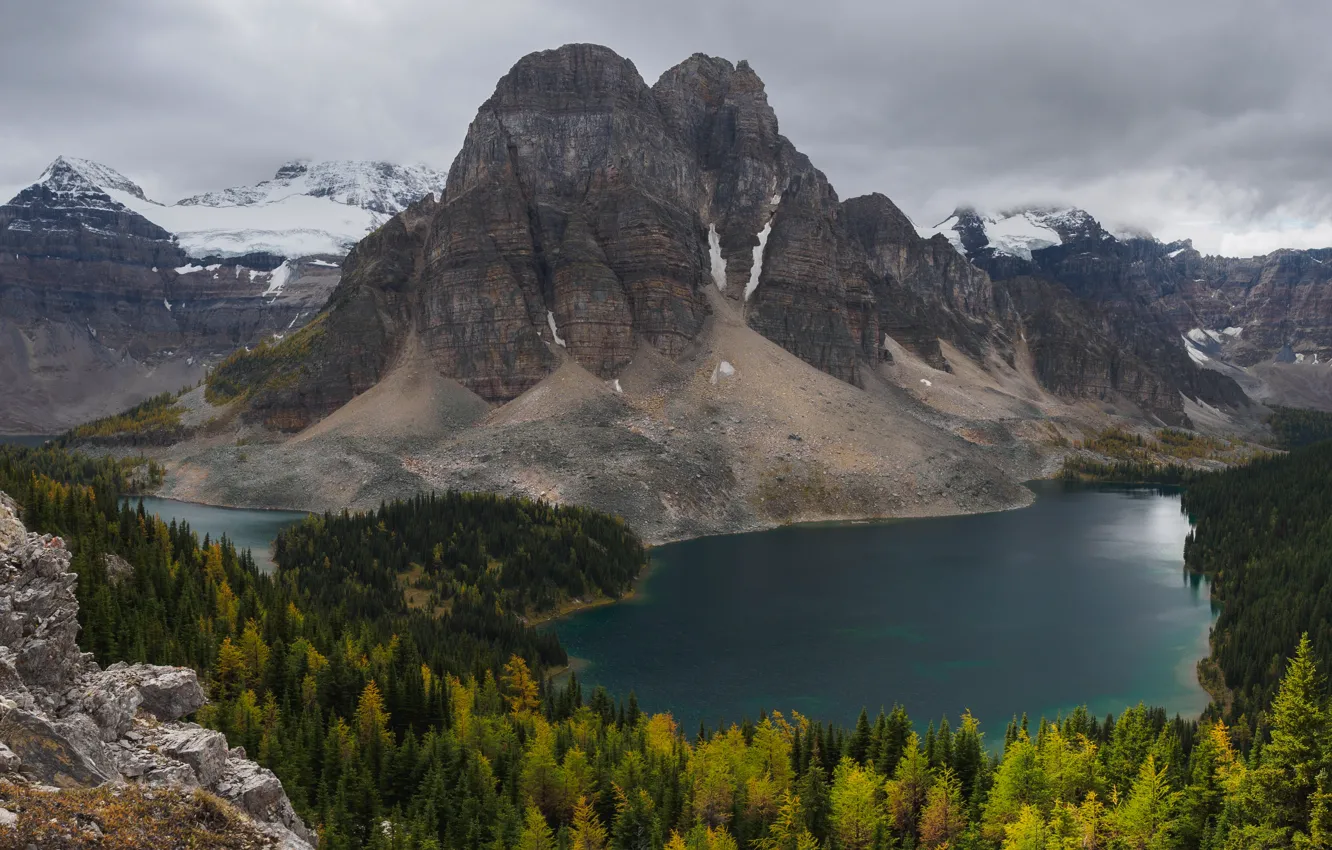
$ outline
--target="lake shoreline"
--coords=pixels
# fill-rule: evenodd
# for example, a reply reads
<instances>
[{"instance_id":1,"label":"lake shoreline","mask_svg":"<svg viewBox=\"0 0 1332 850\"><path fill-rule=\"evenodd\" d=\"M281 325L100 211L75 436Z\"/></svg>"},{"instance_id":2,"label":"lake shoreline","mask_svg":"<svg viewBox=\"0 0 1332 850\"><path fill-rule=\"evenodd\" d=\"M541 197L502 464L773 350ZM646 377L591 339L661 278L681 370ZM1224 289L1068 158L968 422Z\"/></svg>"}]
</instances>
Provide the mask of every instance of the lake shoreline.
<instances>
[{"instance_id":1,"label":"lake shoreline","mask_svg":"<svg viewBox=\"0 0 1332 850\"><path fill-rule=\"evenodd\" d=\"M671 544L764 533L783 528L792 529L804 527L809 529L866 526L895 526L906 520L936 519L945 520L978 515L994 515L1031 507L1037 500L1038 490L1031 486L1023 486L1031 498L997 511L970 511L919 515L824 517L778 523L724 533L700 535L669 540L654 541L646 545L649 552L649 559L626 593L618 598L603 598L562 605L558 610L527 620L528 624L540 628L551 628L583 613L641 598L646 581L660 565L652 558L653 550ZM1211 633L1206 638L1207 654L1196 660L1192 667L1192 680L1212 701L1219 703L1225 697L1206 676L1212 656ZM283 512L291 509L263 506L220 505L196 502L185 502L191 505L222 510L266 512ZM546 673L552 677L560 677L588 667L593 661L588 658ZM1033 479L1029 484L1048 486L1060 483L1060 478L1054 476L1044 479ZM1154 485L1128 484L1125 489L1149 488ZM1091 488L1105 486L1103 481L1084 484ZM132 505L139 496L126 496ZM318 515L308 511L291 511L308 515ZM1084 482L1067 482L1077 487Z\"/></svg>"},{"instance_id":2,"label":"lake shoreline","mask_svg":"<svg viewBox=\"0 0 1332 850\"><path fill-rule=\"evenodd\" d=\"M661 710L670 710L674 716L687 718L701 706L707 709L702 713L709 723L716 719L715 715L729 717L754 716L754 710L744 711L727 707L721 715L714 709L705 707L712 705L735 706L737 702L724 696L715 698L704 688L701 693L693 694L692 685L685 682L693 677L701 682L713 682L715 677L707 660L700 665L698 659L708 654L689 653L677 663L661 646L637 646L642 640L641 635L665 629L668 633L679 634L688 633L696 626L703 626L703 622L695 622L691 617L699 618L703 621L723 619L730 619L734 616L731 612L739 612L750 607L746 605L736 608L735 599L731 599L730 606L712 610L709 616L701 613L686 615L686 620L669 621L669 629L665 624L643 614L637 610L640 606L628 607L636 613L628 616L614 612L622 606L611 606L607 601L595 607L603 609L600 613L592 613L589 620L575 616L583 612L575 611L563 617L553 619L557 622L560 638L572 658L576 657L592 662L595 674L590 669L586 681L588 685L603 684L615 693L626 692L631 687L638 692L641 700L652 700L651 704L664 706ZM807 603L801 592L796 594L794 599L788 599L781 603L785 619L769 623L765 621L753 621L754 612L746 609L741 616L751 625L747 628L755 633L776 634L772 629L780 622L791 624L799 622L808 635L832 635L832 639L827 641L827 649L822 658L842 658L841 650L831 648L852 645L843 643L848 640L864 642L889 641L870 648L872 652L879 653L878 658L889 660L891 664L913 666L924 669L924 679L919 679L912 683L910 671L898 670L890 673L886 671L878 674L886 691L882 696L887 700L907 701L908 707L915 706L928 707L928 703L944 701L949 688L963 687L957 682L968 681L975 682L984 679L987 670L993 671L999 662L983 649L978 653L972 648L945 648L942 655L929 649L935 640L925 630L920 633L926 637L907 633L918 627L928 628L915 623L910 613L902 619L903 612L899 611L889 615L890 608L877 609L884 611L886 619L875 622L871 611L871 620L865 620L866 611L840 612L829 620L817 620L821 611L828 612L827 600L820 598L817 593L810 595ZM1063 700L1056 698L1045 704L1038 695L1033 702L1024 704L1021 710L1032 710L1033 705L1038 707L1063 705L1066 699L1069 707L1079 704L1086 704L1089 709L1098 714L1108 711L1116 712L1141 700L1153 705L1160 705L1172 714L1178 714L1184 717L1200 716L1215 697L1212 688L1204 687L1205 683L1198 675L1198 666L1205 663L1210 654L1211 605L1207 588L1203 587L1201 591L1202 596L1193 595L1194 602L1182 602L1185 606L1194 612L1190 621L1180 621L1179 627L1163 632L1160 639L1168 641L1177 648L1170 653L1169 670L1161 671L1143 687L1136 685L1137 668L1110 664L1103 673L1096 664L1090 666L1096 670L1083 678L1082 686L1065 680L1059 688L1046 691L1053 697L1063 690ZM818 540L828 541L841 537L834 532L830 538L827 534L819 535L820 530L827 532L839 527L845 527L852 540L878 537L878 530L887 535L888 540L905 541L920 535L932 538L947 537L954 532L949 528L937 528L934 523L900 523L901 517L874 518L806 523L786 523L776 529L784 528L796 534L783 534L770 542L766 549L761 544L762 536L757 537L752 544L738 541L723 542L725 538L749 538L750 534L724 535L711 535L689 538L685 543L698 543L711 540L721 545L720 550L731 554L717 561L711 568L711 572L701 572L690 564L695 558L708 558L704 551L712 551L716 546L705 546L674 553L669 557L660 557L654 551L654 568L671 566L669 579L663 571L661 587L654 584L652 594L655 608L664 605L676 608L681 607L670 600L674 597L672 586L686 583L693 588L700 588L705 575L711 577L706 580L712 595L730 593L734 595L735 591L727 589L729 585L734 586L736 582L746 582L749 588L763 587L766 582L791 586L793 581L799 584L804 580L789 571L783 576L781 564L766 559L760 551L771 557L779 557L781 551L789 546L800 546L799 532L809 532ZM1169 562L1180 563L1182 559L1182 538L1178 541L1172 538L1171 534L1181 534L1180 525L1187 527L1187 519L1180 514L1178 496L1173 493L1160 492L1164 489L1153 485L1104 485L1097 483L1069 482L1072 486L1066 490L1058 478L1043 480L1038 479L1032 482L1031 492L1044 503L1047 497L1057 500L1065 498L1064 493L1077 502L1085 498L1078 493L1083 490L1091 491L1123 493L1131 501L1143 506L1143 499L1157 503L1156 508L1143 515L1139 509L1124 515L1142 518L1149 516L1156 518L1148 527L1164 528L1169 527L1175 530L1163 536L1155 535L1155 550L1161 560L1155 560L1155 579L1148 579L1149 585L1144 590L1140 581L1134 583L1138 589L1132 592L1137 594L1148 593L1154 596L1159 592L1153 589L1149 582L1156 582L1157 586L1164 585L1164 592L1169 596L1172 586L1178 587L1178 567L1171 567ZM846 694L840 697L832 692L824 693L819 686L814 686L809 683L820 676L809 677L800 675L805 665L800 654L786 658L781 674L770 671L761 673L757 672L746 674L754 681L750 685L752 696L763 695L762 707L766 709L779 708L784 710L793 706L805 713L827 718L842 711L843 706L838 705L839 700L845 702ZM1102 532L1097 537L1095 520L1101 515L1098 503L1093 502L1089 507L1093 524L1087 527L1091 535L1085 544L1076 542L1082 538L1076 535L1072 538L1075 546L1087 546L1094 547L1085 550L1093 558L1113 557L1123 559L1124 555L1106 555L1104 546L1116 546L1120 552L1135 552L1141 536L1129 533L1123 524L1110 533ZM1065 618L1057 621L1060 625L1057 634L1075 634L1090 628L1101 634L1118 627L1111 625L1115 622L1122 623L1118 628L1134 628L1132 621L1116 613L1117 608L1115 604L1102 601L1103 597L1094 594L1090 597L1084 597L1083 607L1090 606L1098 612L1094 620L1102 624L1099 628L1088 624L1087 620ZM833 584L840 582L842 587L856 587L854 594L862 595L878 593L872 582L868 585L862 585L856 575L869 579L871 574L841 572L839 578L827 577L827 581ZM958 575L977 575L974 569L980 569L982 574L993 571L988 554L979 556L979 561L964 552L964 559L972 571ZM992 521L965 525L964 528L988 535L983 539L990 540L990 532L1008 524L1006 520L990 520ZM986 630L984 634L1006 634L1010 628L1020 631L1026 621L1022 618L1015 620L1001 618L1000 632ZM739 569L741 562L736 557L746 557L749 563L740 577L730 580L730 569L718 573L718 569L734 562ZM1071 551L1066 544L1058 554L1063 560L1058 568L1048 574L1058 580L1072 575L1061 565L1068 562L1065 553ZM1034 529L1051 521L1043 517L1049 516L1048 507L1040 517L1032 517L1022 522L1021 527ZM625 651L613 647L628 639L636 648L637 662L624 659ZM1020 555L1018 560L1004 569L1015 569L1013 577L1026 576L1027 562L1020 560L1031 555ZM802 559L804 564L819 564L819 557L816 553L823 549L807 549L807 556ZM887 553L898 551L894 548L885 551L884 567L891 571L896 569L891 565L899 556ZM1029 534L1019 536L1019 549L1028 549L1034 537ZM1122 655L1121 660L1140 657L1144 645L1140 643L1133 651L1134 656ZM873 708L879 692L875 689L873 697L866 696L865 707ZM832 566L831 562L826 566L819 566L812 575L828 576L827 568ZM712 635L712 645L726 644L726 639L721 634ZM686 607L691 608L697 606L698 598L692 590ZM936 519L965 519L972 514L955 514L950 517L940 517ZM747 652L746 657L758 657L736 645L733 652ZM993 545L998 548L1004 547L1001 538L994 538ZM982 516L1000 514L1007 512L990 511L978 514ZM923 718L929 713L911 709L914 718L919 713ZM903 639L912 642L912 647L898 646ZM969 647L984 646L986 642L970 642ZM685 668L698 670L698 674L680 672ZM904 575L898 570L893 581L900 581ZM1158 495L1169 501L1170 507L1161 504ZM574 667L579 673L580 680L584 678L583 668ZM978 690L966 692L973 696L985 688L978 686ZM567 670L562 669L552 675L567 675ZM1046 563L1050 562L1049 556L1038 554ZM992 726L998 721L992 717L986 721ZM930 599L930 594L915 597L922 600ZM679 570L688 564L689 568L680 575ZM859 557L863 559L870 550L864 550ZM953 681L953 685L943 686L944 681ZM1138 491L1144 491L1141 497L1133 495ZM1022 585L1026 579L1018 579L1017 585ZM683 669L670 672L683 663ZM854 716L854 712L849 712L847 722ZM981 544L982 551L992 544ZM974 713L979 707L975 705L970 705ZM951 717L954 712L949 708L946 713ZM801 575L810 575L807 567ZM1048 644L1042 644L1043 651L1048 650ZM782 652L789 652L790 648L783 646ZM816 669L821 665L816 662L811 665ZM1067 518L1070 514L1053 514ZM927 571L934 570L934 566L926 566ZM865 530L859 533L855 531L858 527ZM938 687L944 687L943 691L934 691ZM937 697L925 695L936 692ZM848 549L848 555L857 549ZM597 634L610 637L592 637ZM811 624L810 617L818 621ZM1197 625L1196 632L1190 622ZM905 589L893 592L906 593ZM748 551L750 555L738 555ZM1089 589L1102 585L1090 585ZM787 626L787 632L795 626ZM1166 603L1168 608L1175 603ZM809 680L802 683L794 680ZM950 563L961 563L955 559ZM768 623L766 629L761 623ZM921 655L922 648L927 655ZM806 706L805 700L812 701ZM1138 607L1130 604L1130 609ZM1123 698L1123 703L1115 702ZM823 703L817 707L813 703ZM908 679L901 678L904 673ZM1033 695L1041 693L1034 690ZM613 643L607 644L608 638ZM1098 679L1104 684L1097 684ZM1132 597L1115 597L1125 599ZM656 694L650 692L655 688ZM667 687L665 683L673 683ZM951 562L945 561L941 565Z\"/></svg>"}]
</instances>

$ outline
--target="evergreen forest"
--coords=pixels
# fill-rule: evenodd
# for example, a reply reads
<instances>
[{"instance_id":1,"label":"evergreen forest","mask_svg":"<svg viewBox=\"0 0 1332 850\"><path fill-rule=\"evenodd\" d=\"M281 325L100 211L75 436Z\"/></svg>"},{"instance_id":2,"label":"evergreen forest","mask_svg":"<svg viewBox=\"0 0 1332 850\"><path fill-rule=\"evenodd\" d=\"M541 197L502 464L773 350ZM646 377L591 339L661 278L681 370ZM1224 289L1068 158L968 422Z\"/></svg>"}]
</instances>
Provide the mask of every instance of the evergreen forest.
<instances>
[{"instance_id":1,"label":"evergreen forest","mask_svg":"<svg viewBox=\"0 0 1332 850\"><path fill-rule=\"evenodd\" d=\"M548 678L567 661L556 637L532 622L573 605L623 596L647 561L641 542L616 518L526 500L458 493L425 495L366 513L315 516L280 537L273 576L260 574L249 554L125 504L120 495L154 485L162 470L145 462L85 458L56 449L0 448L0 488L18 501L29 529L62 535L73 552L84 647L104 663L125 660L192 666L208 686L213 701L195 716L278 774L300 813L320 831L321 847L409 850L871 850L932 848L1079 849L1332 847L1332 710L1323 673L1332 661L1325 597L1332 528L1332 445L1323 444L1188 482L1184 504L1196 523L1185 554L1188 567L1210 575L1223 606L1213 653L1213 704L1201 719L1180 719L1139 704L1114 717L1014 718L1005 730L983 730L971 715L914 723L903 708L862 716L850 729L779 710L723 728L687 730L633 698ZM128 575L107 569L112 554L133 565Z\"/></svg>"}]
</instances>

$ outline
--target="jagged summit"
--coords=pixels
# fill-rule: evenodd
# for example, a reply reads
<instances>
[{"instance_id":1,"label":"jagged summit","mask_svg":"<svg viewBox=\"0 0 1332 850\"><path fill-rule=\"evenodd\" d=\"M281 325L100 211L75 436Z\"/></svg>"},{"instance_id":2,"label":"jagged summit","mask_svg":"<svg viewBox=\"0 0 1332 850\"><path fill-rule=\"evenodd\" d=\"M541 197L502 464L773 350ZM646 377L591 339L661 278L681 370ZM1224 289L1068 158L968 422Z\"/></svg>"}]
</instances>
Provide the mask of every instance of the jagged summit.
<instances>
[{"instance_id":1,"label":"jagged summit","mask_svg":"<svg viewBox=\"0 0 1332 850\"><path fill-rule=\"evenodd\" d=\"M444 174L422 165L404 166L378 161L291 161L279 167L274 178L252 185L201 194L167 205L147 197L142 188L113 168L90 160L61 156L52 162L33 185L16 195L9 205L29 207L35 202L49 209L81 209L112 213L130 212L175 238L181 248L191 258L230 258L261 254L288 259L318 255L343 255L361 238L412 203L444 187ZM56 224L33 221L17 226L35 234L59 228Z\"/></svg>"},{"instance_id":2,"label":"jagged summit","mask_svg":"<svg viewBox=\"0 0 1332 850\"><path fill-rule=\"evenodd\" d=\"M932 227L920 229L921 235L927 237L942 232L963 255L974 257L983 251L1030 261L1033 251L1081 240L1113 238L1096 219L1084 210L1075 207L1036 205L1009 209L998 212L982 212L971 206L959 206L951 215Z\"/></svg>"},{"instance_id":3,"label":"jagged summit","mask_svg":"<svg viewBox=\"0 0 1332 850\"><path fill-rule=\"evenodd\" d=\"M397 214L423 196L443 189L446 174L423 165L407 166L381 161L326 161L294 160L281 165L273 178L256 184L200 194L180 200L179 206L245 206L274 203L298 195L325 198L341 204L357 207L386 216Z\"/></svg>"},{"instance_id":4,"label":"jagged summit","mask_svg":"<svg viewBox=\"0 0 1332 850\"><path fill-rule=\"evenodd\" d=\"M114 169L95 161L61 155L54 160L37 180L38 184L46 185L57 191L86 191L90 189L105 193L113 191L127 194L141 200L147 200L141 187Z\"/></svg>"}]
</instances>

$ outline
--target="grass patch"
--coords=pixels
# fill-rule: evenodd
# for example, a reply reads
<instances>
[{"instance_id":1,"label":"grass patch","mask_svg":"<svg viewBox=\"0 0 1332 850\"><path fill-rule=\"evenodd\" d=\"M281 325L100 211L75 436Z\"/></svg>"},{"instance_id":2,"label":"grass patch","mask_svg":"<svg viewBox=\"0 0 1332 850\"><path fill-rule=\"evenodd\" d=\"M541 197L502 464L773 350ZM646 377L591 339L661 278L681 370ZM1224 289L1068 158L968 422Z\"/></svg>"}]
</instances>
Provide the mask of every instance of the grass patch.
<instances>
[{"instance_id":1,"label":"grass patch","mask_svg":"<svg viewBox=\"0 0 1332 850\"><path fill-rule=\"evenodd\" d=\"M163 850L167 848L217 848L221 850L247 850L277 846L275 841L258 830L229 805L205 791L154 789L133 785L46 791L0 782L0 805L18 815L16 824L4 831L0 841L6 847L76 848L93 846L121 850Z\"/></svg>"}]
</instances>

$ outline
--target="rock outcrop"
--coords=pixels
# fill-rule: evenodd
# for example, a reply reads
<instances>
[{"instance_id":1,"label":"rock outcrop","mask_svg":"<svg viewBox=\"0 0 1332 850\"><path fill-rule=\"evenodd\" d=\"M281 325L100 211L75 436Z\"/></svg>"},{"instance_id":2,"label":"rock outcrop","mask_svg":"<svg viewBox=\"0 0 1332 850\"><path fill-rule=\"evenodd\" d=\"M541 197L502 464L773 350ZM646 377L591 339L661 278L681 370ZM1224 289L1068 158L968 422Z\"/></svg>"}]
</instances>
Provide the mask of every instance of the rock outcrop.
<instances>
[{"instance_id":1,"label":"rock outcrop","mask_svg":"<svg viewBox=\"0 0 1332 850\"><path fill-rule=\"evenodd\" d=\"M246 421L299 431L373 386L392 369L409 338L418 339L437 370L492 403L507 403L552 374L567 357L606 381L615 381L644 349L674 359L698 342L711 312L708 290L715 288L749 327L816 368L858 387L898 343L937 369L950 370L943 342L987 369L992 355L1013 366L1024 317L1000 278L1039 273L1027 254L1022 266L988 265L984 223L975 218L975 265L944 236L923 237L890 199L877 194L842 202L821 172L782 135L760 78L749 65L697 54L668 70L649 88L630 61L601 46L577 44L525 56L503 77L472 123L441 198L425 198L356 246L330 304L325 328L296 375L251 396ZM1142 301L1082 298L1081 311L1047 310L1044 321L1080 316L1078 327L1041 335L1047 341L1095 334L1105 355L1083 369L1050 368L1050 386L1073 397L1120 392L1162 419L1183 423L1183 395L1225 405L1243 402L1243 393L1227 378L1201 376L1182 345ZM1110 238L1089 215L1044 210L1045 246ZM1054 348L1050 363L1073 353Z\"/></svg>"},{"instance_id":2,"label":"rock outcrop","mask_svg":"<svg viewBox=\"0 0 1332 850\"><path fill-rule=\"evenodd\" d=\"M1186 283L1179 272L1181 249L1139 236L1115 237L1087 212L1076 208L1019 210L999 215L985 215L964 207L940 225L943 230L932 238L948 241L971 262L988 273L1022 315L1027 340L1042 347L1036 358L1037 374L1045 386L1067 397L1094 397L1110 390L1122 393L1167 422L1185 425L1184 398L1224 407L1246 404L1246 395L1231 377L1203 368L1201 358L1190 354L1185 335L1199 324L1195 305L1215 299L1195 297L1199 282Z\"/></svg>"},{"instance_id":3,"label":"rock outcrop","mask_svg":"<svg viewBox=\"0 0 1332 850\"><path fill-rule=\"evenodd\" d=\"M614 380L644 345L672 359L696 342L711 311L705 289L715 287L741 311L747 324L813 366L856 385L865 366L888 355L882 329L900 330L908 345L943 366L937 337L956 339L977 356L996 333L993 290L986 275L913 235L909 246L882 243L876 205L848 212L822 174L781 135L761 81L751 66L696 54L668 71L650 88L630 61L601 46L569 45L521 58L482 106L449 173L445 195L413 206L359 244L346 261L343 281L331 299L327 326L298 379L250 400L252 421L309 424L370 387L388 371L409 335L417 336L439 371L491 402L508 402L551 374L567 356L603 379Z\"/></svg>"},{"instance_id":4,"label":"rock outcrop","mask_svg":"<svg viewBox=\"0 0 1332 850\"><path fill-rule=\"evenodd\" d=\"M224 735L179 719L203 706L207 699L194 671L182 668L118 663L103 669L77 646L78 604L72 589L78 579L70 571L70 555L60 538L26 533L16 519L13 502L0 493L0 773L22 782L61 788L85 787L121 781L181 788L203 788L230 802L289 850L312 847L314 838L292 808L276 775L246 759L243 750L228 748Z\"/></svg>"}]
</instances>

